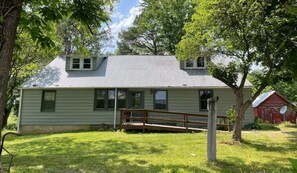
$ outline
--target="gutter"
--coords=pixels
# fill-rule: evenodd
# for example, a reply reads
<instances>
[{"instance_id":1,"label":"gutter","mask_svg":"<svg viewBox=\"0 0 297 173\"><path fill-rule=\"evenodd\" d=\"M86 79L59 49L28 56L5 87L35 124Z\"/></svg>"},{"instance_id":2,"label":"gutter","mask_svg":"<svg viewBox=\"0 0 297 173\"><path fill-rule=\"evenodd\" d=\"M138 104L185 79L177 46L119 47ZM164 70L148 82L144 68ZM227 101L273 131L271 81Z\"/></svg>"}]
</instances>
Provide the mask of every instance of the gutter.
<instances>
[{"instance_id":1,"label":"gutter","mask_svg":"<svg viewBox=\"0 0 297 173\"><path fill-rule=\"evenodd\" d=\"M23 89L21 89L20 92L20 99L19 103L18 116L17 128L17 132L20 133L20 129L21 117L22 107L23 93Z\"/></svg>"}]
</instances>

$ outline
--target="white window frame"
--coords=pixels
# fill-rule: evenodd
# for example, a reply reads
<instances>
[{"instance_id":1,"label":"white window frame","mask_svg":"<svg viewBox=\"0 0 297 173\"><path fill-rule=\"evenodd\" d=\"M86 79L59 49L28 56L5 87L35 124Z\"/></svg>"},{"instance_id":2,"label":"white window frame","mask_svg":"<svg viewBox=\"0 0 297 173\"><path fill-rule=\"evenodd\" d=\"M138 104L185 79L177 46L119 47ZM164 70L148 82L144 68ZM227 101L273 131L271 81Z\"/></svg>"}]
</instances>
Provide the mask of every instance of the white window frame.
<instances>
[{"instance_id":1,"label":"white window frame","mask_svg":"<svg viewBox=\"0 0 297 173\"><path fill-rule=\"evenodd\" d=\"M186 63L187 65L186 61L188 60L185 60L184 67L186 69L206 69L206 67L207 61L205 57L203 57L204 59L204 67L199 67L197 66L197 62L198 58L194 58L196 59L192 58L193 63L193 67L187 67ZM190 57L189 59L191 59Z\"/></svg>"},{"instance_id":2,"label":"white window frame","mask_svg":"<svg viewBox=\"0 0 297 173\"><path fill-rule=\"evenodd\" d=\"M73 70L92 70L92 58L86 58L88 57L82 58L76 57L72 57L70 61L70 69ZM73 59L80 59L80 63L79 68L73 68ZM84 68L84 59L90 59L90 68Z\"/></svg>"}]
</instances>

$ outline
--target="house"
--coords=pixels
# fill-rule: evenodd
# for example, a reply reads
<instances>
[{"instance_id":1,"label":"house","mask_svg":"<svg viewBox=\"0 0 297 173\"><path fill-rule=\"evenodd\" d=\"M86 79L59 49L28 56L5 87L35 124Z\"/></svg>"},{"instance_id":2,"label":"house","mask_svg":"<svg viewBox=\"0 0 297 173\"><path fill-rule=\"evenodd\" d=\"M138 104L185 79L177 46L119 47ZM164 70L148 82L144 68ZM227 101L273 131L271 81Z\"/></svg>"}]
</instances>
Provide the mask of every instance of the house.
<instances>
[{"instance_id":1,"label":"house","mask_svg":"<svg viewBox=\"0 0 297 173\"><path fill-rule=\"evenodd\" d=\"M262 94L256 98L252 105L253 105L253 113L255 117L260 118L265 121L267 121L271 123L279 123L283 121L289 121L292 123L296 123L296 113L292 107L295 107L291 102L277 92L275 91L271 91ZM280 111L283 106L285 106L289 109L284 109L284 113L281 112L283 111Z\"/></svg>"},{"instance_id":2,"label":"house","mask_svg":"<svg viewBox=\"0 0 297 173\"><path fill-rule=\"evenodd\" d=\"M155 109L159 110L207 114L207 98L214 96L219 96L218 111L218 115L226 115L226 111L235 103L235 99L233 91L227 86L207 73L206 69L207 59L203 57L191 60L184 61L180 61L174 56L153 56L146 55L142 56L120 56L98 57L60 56L56 58L48 65L25 82L21 87L21 96L18 127L18 131L22 133L39 133L65 131L83 129L88 129L93 126L102 124L113 125L115 126L119 124L119 113L121 108ZM252 111L251 107L246 114L245 123L253 122ZM246 82L244 91L245 95L250 96L251 92L251 84Z\"/></svg>"}]
</instances>

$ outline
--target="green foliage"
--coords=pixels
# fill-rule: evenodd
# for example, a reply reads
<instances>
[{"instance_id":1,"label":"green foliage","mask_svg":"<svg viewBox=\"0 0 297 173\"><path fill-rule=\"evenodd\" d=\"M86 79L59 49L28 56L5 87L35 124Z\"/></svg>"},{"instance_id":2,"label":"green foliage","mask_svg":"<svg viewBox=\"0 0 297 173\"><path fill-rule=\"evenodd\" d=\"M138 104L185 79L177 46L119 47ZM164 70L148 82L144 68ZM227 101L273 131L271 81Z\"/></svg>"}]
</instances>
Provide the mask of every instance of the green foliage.
<instances>
[{"instance_id":1,"label":"green foliage","mask_svg":"<svg viewBox=\"0 0 297 173\"><path fill-rule=\"evenodd\" d=\"M243 128L247 130L252 130L253 129L257 130L261 130L262 128L259 123L258 119L256 118L255 118L253 123L246 124Z\"/></svg>"},{"instance_id":2,"label":"green foliage","mask_svg":"<svg viewBox=\"0 0 297 173\"><path fill-rule=\"evenodd\" d=\"M181 39L182 35L184 35L184 29L183 31L184 24L190 20L190 17L193 12L193 8L191 0L187 1L181 0L144 0L142 4L142 12L135 20L132 27L131 27L126 30L122 31L119 35L120 42L119 40L118 45L117 54L162 54L166 53L171 54L175 54L176 47L175 46Z\"/></svg>"},{"instance_id":3,"label":"green foliage","mask_svg":"<svg viewBox=\"0 0 297 173\"><path fill-rule=\"evenodd\" d=\"M24 6L19 24L19 27L21 30L25 30L30 33L32 39L37 43L43 47L52 47L55 45L55 41L48 36L47 31L51 32L55 28L53 24L60 22L62 20L69 19L69 18L73 21L80 23L84 27L88 28L89 32L93 33L93 29L97 30L103 22L108 22L110 14L112 10L114 0L80 0L72 1L68 0L64 1L59 0L45 1L47 0L36 1L26 0L24 2Z\"/></svg>"},{"instance_id":4,"label":"green foliage","mask_svg":"<svg viewBox=\"0 0 297 173\"><path fill-rule=\"evenodd\" d=\"M6 131L17 131L17 116L12 113L9 117L8 120L7 126L5 128Z\"/></svg>"},{"instance_id":5,"label":"green foliage","mask_svg":"<svg viewBox=\"0 0 297 173\"><path fill-rule=\"evenodd\" d=\"M289 158L290 163L291 162L293 170L295 171L293 172L297 172L297 159L295 159Z\"/></svg>"},{"instance_id":6,"label":"green foliage","mask_svg":"<svg viewBox=\"0 0 297 173\"><path fill-rule=\"evenodd\" d=\"M90 34L88 27L85 26L75 21L73 21L69 19L60 22L57 27L57 34L61 43L63 46L63 53L66 54L72 54L89 55L91 54L96 55L102 54L103 47L104 49L108 44L110 39L108 31L99 31L99 29L94 30Z\"/></svg>"},{"instance_id":7,"label":"green foliage","mask_svg":"<svg viewBox=\"0 0 297 173\"><path fill-rule=\"evenodd\" d=\"M228 109L227 112L226 112L229 119L232 124L236 123L235 122L236 116L236 110L232 107Z\"/></svg>"},{"instance_id":8,"label":"green foliage","mask_svg":"<svg viewBox=\"0 0 297 173\"><path fill-rule=\"evenodd\" d=\"M246 0L224 1L226 0L197 0L195 11L192 17L192 21L185 25L186 34L177 46L176 54L181 59L193 58L200 56L204 56L214 58L218 56L222 57L224 63L209 63L209 72L216 78L220 80L230 87L234 92L236 96L236 113L240 122L244 118L244 113L252 102L267 86L277 83L280 79L287 80L292 78L297 65L296 64L297 45L295 40L297 33L297 17L292 13L288 12L287 8L296 6L296 2L292 1L276 1L270 0L266 1ZM244 99L243 89L253 64L262 66L261 72L254 79L255 87L254 94L250 99L247 95ZM240 136L240 123L236 121L237 127L233 135L234 140L239 140Z\"/></svg>"},{"instance_id":9,"label":"green foliage","mask_svg":"<svg viewBox=\"0 0 297 173\"><path fill-rule=\"evenodd\" d=\"M296 102L297 100L297 96L296 98L297 92L297 80L295 79L285 79L284 77L280 77L277 81L270 85L266 87L263 91L263 92L267 92L273 90L277 91L279 93L286 98L292 102ZM253 92L255 93L257 89L260 84L261 79L260 81L258 78L262 77L263 73L260 71L253 71L249 76L248 78L249 80L253 85Z\"/></svg>"}]
</instances>

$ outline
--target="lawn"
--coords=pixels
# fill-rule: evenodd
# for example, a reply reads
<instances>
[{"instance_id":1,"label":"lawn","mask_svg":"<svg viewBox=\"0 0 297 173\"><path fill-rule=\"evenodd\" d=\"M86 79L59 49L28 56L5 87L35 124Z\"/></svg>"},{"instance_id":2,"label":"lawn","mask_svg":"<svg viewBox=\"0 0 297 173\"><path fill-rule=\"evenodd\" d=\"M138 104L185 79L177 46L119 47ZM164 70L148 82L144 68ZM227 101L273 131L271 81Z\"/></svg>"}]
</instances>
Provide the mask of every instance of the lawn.
<instances>
[{"instance_id":1,"label":"lawn","mask_svg":"<svg viewBox=\"0 0 297 173\"><path fill-rule=\"evenodd\" d=\"M229 143L231 134L227 132L217 134L217 163L206 163L206 132L196 133L144 133L106 132L81 132L45 135L30 135L19 137L12 136L7 138L5 145L8 150L15 154L11 172L73 172L82 172L122 173L126 172L133 173L140 173L163 172L170 173L197 172L201 173L218 172L260 172L264 173L271 172L293 172L288 158L297 158L297 127L278 127L279 130L267 131L247 131L243 134L245 142L238 144ZM9 160L7 155L4 155L4 167L7 167Z\"/></svg>"}]
</instances>

